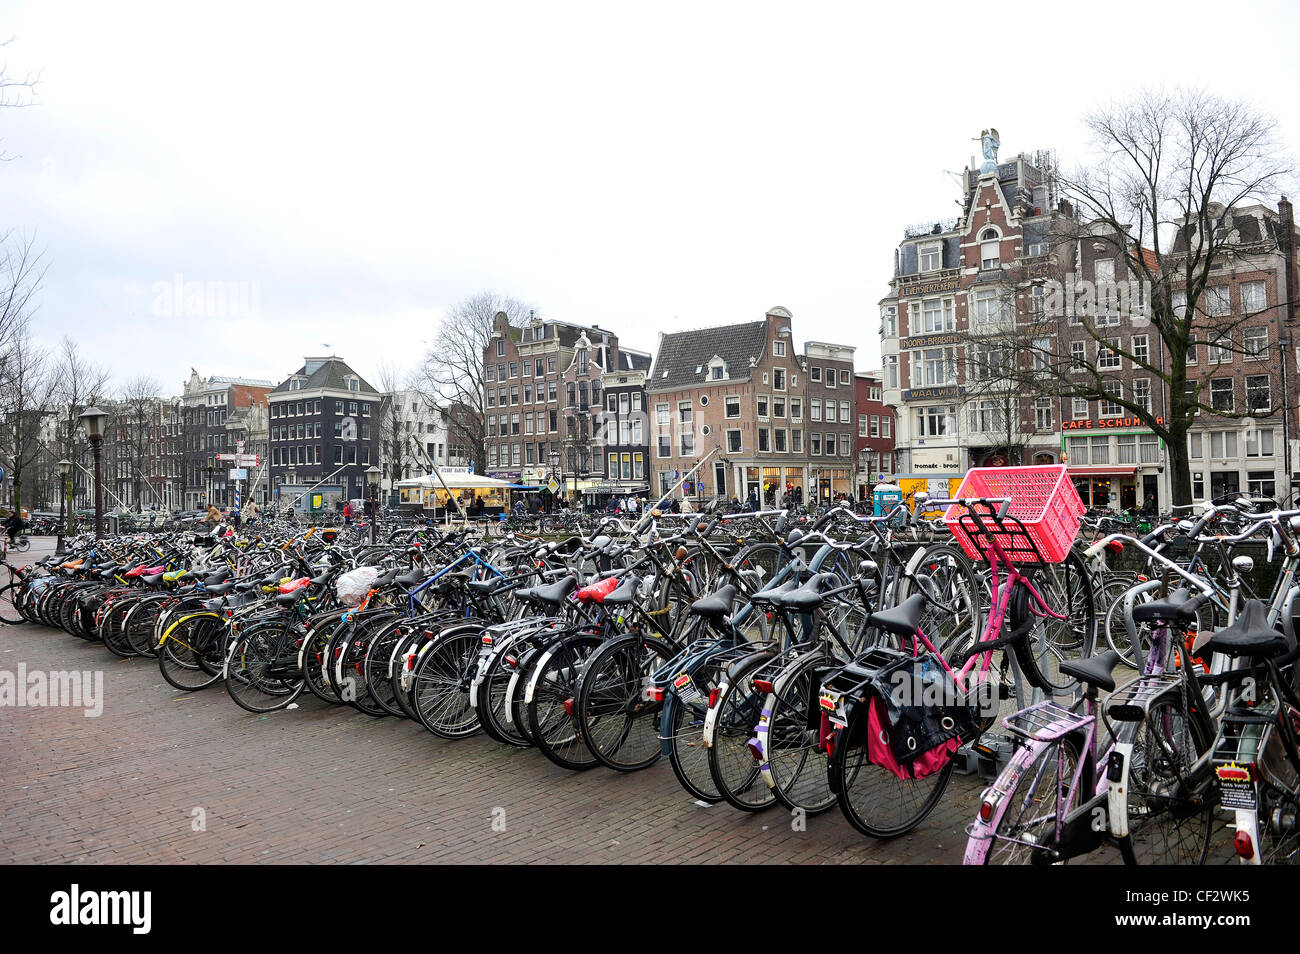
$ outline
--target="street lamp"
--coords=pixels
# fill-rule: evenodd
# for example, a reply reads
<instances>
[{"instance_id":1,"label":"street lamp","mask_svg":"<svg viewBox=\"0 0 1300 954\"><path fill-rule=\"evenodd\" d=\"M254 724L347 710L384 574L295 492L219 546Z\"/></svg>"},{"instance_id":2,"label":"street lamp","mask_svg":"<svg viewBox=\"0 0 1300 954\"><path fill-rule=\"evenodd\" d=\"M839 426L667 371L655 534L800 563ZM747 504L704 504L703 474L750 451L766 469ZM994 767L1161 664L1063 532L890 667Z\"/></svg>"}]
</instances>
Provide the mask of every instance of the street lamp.
<instances>
[{"instance_id":1,"label":"street lamp","mask_svg":"<svg viewBox=\"0 0 1300 954\"><path fill-rule=\"evenodd\" d=\"M378 487L380 472L378 467L372 464L364 472L369 490L370 514L370 544L375 546L377 533Z\"/></svg>"},{"instance_id":2,"label":"street lamp","mask_svg":"<svg viewBox=\"0 0 1300 954\"><path fill-rule=\"evenodd\" d=\"M95 537L100 540L103 536L102 450L105 423L107 413L95 406L91 406L78 417L82 422L93 452L94 463Z\"/></svg>"},{"instance_id":3,"label":"street lamp","mask_svg":"<svg viewBox=\"0 0 1300 954\"><path fill-rule=\"evenodd\" d=\"M66 458L59 461L57 466L61 477L60 484L60 516L56 546L56 555L64 555L66 525L69 514L67 514L67 500L69 493L69 478L72 466L72 462Z\"/></svg>"}]
</instances>

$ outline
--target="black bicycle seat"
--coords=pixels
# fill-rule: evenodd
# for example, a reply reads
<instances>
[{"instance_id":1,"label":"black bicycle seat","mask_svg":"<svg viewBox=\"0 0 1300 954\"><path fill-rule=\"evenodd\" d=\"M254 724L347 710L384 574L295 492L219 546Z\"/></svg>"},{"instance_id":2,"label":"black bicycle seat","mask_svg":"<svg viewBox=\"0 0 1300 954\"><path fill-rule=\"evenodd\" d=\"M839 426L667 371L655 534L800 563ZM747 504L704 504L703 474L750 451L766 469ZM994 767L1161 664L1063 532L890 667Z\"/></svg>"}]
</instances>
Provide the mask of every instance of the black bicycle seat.
<instances>
[{"instance_id":1,"label":"black bicycle seat","mask_svg":"<svg viewBox=\"0 0 1300 954\"><path fill-rule=\"evenodd\" d=\"M900 637L914 637L917 633L920 620L926 604L926 596L918 592L896 606L871 614L868 619L868 625L875 626Z\"/></svg>"},{"instance_id":2,"label":"black bicycle seat","mask_svg":"<svg viewBox=\"0 0 1300 954\"><path fill-rule=\"evenodd\" d=\"M1059 671L1075 678L1081 682L1109 692L1114 690L1115 683L1112 671L1120 661L1120 655L1114 650L1109 650L1104 653L1081 660L1066 660L1059 664Z\"/></svg>"},{"instance_id":3,"label":"black bicycle seat","mask_svg":"<svg viewBox=\"0 0 1300 954\"><path fill-rule=\"evenodd\" d=\"M1184 622L1193 622L1196 618L1196 607L1188 605L1192 595L1186 587L1180 587L1163 599L1141 603L1134 606L1132 615L1135 622L1155 621Z\"/></svg>"},{"instance_id":4,"label":"black bicycle seat","mask_svg":"<svg viewBox=\"0 0 1300 954\"><path fill-rule=\"evenodd\" d=\"M1286 653L1290 648L1285 634L1268 625L1268 604L1258 599L1250 599L1245 602L1242 612L1234 623L1215 632L1203 647L1203 651L1219 652L1231 657L1245 656L1259 658L1272 658Z\"/></svg>"},{"instance_id":5,"label":"black bicycle seat","mask_svg":"<svg viewBox=\"0 0 1300 954\"><path fill-rule=\"evenodd\" d=\"M726 584L713 593L694 602L690 608L690 613L716 621L721 620L730 615L737 592L736 586L730 584Z\"/></svg>"}]
</instances>

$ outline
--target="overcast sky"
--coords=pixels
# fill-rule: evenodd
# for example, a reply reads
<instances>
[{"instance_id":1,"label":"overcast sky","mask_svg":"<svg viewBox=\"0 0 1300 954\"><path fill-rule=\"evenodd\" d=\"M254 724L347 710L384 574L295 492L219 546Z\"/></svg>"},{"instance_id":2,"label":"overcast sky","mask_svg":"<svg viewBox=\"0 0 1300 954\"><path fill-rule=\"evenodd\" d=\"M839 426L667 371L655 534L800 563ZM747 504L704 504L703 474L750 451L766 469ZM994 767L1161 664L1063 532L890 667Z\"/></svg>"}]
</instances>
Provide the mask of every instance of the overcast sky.
<instances>
[{"instance_id":1,"label":"overcast sky","mask_svg":"<svg viewBox=\"0 0 1300 954\"><path fill-rule=\"evenodd\" d=\"M1300 154L1298 15L1284 3L950 4L572 3L74 3L3 1L0 27L10 74L44 70L35 106L1 112L0 226L37 239L49 262L36 328L45 342L70 333L121 379L147 373L175 392L189 371L282 379L309 353L336 352L370 377L381 360L412 368L446 307L484 289L532 302L548 317L613 328L627 345L654 352L658 332L757 319L778 303L793 311L796 337L857 345L860 370L878 364L877 311L903 227L956 214L956 173L977 153L981 128L1000 129L1003 157L1054 146L1065 166L1086 154L1082 115L1136 85L1202 84L1220 95L1248 97L1279 120L1291 155ZM224 319L196 314L162 290L179 282L240 288Z\"/></svg>"}]
</instances>

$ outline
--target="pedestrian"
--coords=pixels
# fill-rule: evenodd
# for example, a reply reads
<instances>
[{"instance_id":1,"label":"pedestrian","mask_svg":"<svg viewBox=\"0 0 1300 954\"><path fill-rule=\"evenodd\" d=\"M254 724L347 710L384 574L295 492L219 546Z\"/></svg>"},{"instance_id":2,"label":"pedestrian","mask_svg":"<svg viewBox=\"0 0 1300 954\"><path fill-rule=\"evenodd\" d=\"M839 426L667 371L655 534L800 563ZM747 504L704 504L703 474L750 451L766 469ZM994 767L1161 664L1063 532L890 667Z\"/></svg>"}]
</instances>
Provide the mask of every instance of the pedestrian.
<instances>
[{"instance_id":1,"label":"pedestrian","mask_svg":"<svg viewBox=\"0 0 1300 954\"><path fill-rule=\"evenodd\" d=\"M222 519L222 514L214 504L210 504L208 508L206 517L204 522L213 524L214 526L221 523Z\"/></svg>"},{"instance_id":2,"label":"pedestrian","mask_svg":"<svg viewBox=\"0 0 1300 954\"><path fill-rule=\"evenodd\" d=\"M259 512L259 507L255 501L250 503L247 509L248 516L247 521L250 526L257 520Z\"/></svg>"},{"instance_id":3,"label":"pedestrian","mask_svg":"<svg viewBox=\"0 0 1300 954\"><path fill-rule=\"evenodd\" d=\"M345 526L350 526L352 515L352 509L349 501L344 503L343 512L343 517Z\"/></svg>"},{"instance_id":4,"label":"pedestrian","mask_svg":"<svg viewBox=\"0 0 1300 954\"><path fill-rule=\"evenodd\" d=\"M757 492L755 489L751 488L749 492L745 508L749 512L757 512L759 508Z\"/></svg>"},{"instance_id":5,"label":"pedestrian","mask_svg":"<svg viewBox=\"0 0 1300 954\"><path fill-rule=\"evenodd\" d=\"M679 512L683 514L689 514L694 512L694 507L691 498L684 495L681 500Z\"/></svg>"}]
</instances>

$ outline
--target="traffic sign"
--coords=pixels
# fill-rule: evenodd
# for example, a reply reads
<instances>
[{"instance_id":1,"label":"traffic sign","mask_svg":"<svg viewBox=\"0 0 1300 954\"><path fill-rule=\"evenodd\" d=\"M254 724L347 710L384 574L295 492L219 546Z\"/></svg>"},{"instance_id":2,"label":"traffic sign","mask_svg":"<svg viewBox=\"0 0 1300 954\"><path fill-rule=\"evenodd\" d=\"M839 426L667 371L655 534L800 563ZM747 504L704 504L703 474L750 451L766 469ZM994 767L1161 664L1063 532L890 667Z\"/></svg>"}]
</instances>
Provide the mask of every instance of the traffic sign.
<instances>
[{"instance_id":1,"label":"traffic sign","mask_svg":"<svg viewBox=\"0 0 1300 954\"><path fill-rule=\"evenodd\" d=\"M253 455L241 454L236 456L238 465L242 467L255 467L260 465L260 455Z\"/></svg>"},{"instance_id":2,"label":"traffic sign","mask_svg":"<svg viewBox=\"0 0 1300 954\"><path fill-rule=\"evenodd\" d=\"M552 495L556 494L560 488L560 485L554 476L551 476L547 484L547 488Z\"/></svg>"},{"instance_id":3,"label":"traffic sign","mask_svg":"<svg viewBox=\"0 0 1300 954\"><path fill-rule=\"evenodd\" d=\"M232 468L229 472L229 476L231 480L241 481L247 479L247 470L242 468Z\"/></svg>"},{"instance_id":4,"label":"traffic sign","mask_svg":"<svg viewBox=\"0 0 1300 954\"><path fill-rule=\"evenodd\" d=\"M221 454L217 455L217 460L230 461L236 461L239 455L235 454Z\"/></svg>"}]
</instances>

